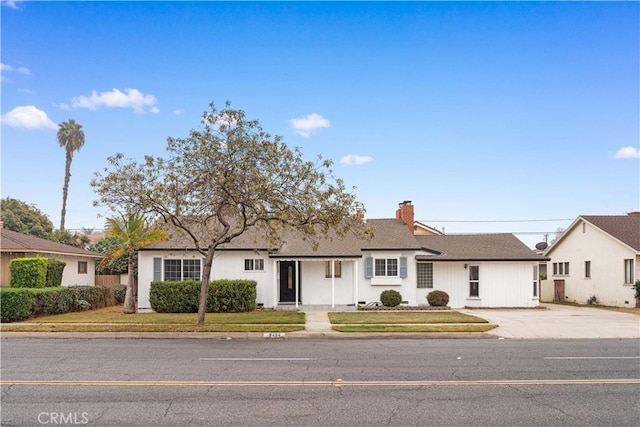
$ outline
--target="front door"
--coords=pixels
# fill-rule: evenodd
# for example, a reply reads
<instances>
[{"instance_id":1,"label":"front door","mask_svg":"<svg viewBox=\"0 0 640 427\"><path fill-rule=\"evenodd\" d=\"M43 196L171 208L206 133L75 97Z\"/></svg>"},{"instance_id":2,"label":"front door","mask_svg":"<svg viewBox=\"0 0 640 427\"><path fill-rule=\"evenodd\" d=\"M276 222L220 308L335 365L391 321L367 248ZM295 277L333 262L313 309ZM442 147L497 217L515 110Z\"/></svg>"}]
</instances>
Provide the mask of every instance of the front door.
<instances>
[{"instance_id":1,"label":"front door","mask_svg":"<svg viewBox=\"0 0 640 427\"><path fill-rule=\"evenodd\" d=\"M280 302L295 302L296 292L296 278L297 270L295 261L280 261ZM300 302L300 291L298 297Z\"/></svg>"},{"instance_id":2,"label":"front door","mask_svg":"<svg viewBox=\"0 0 640 427\"><path fill-rule=\"evenodd\" d=\"M564 302L565 298L565 281L563 280L554 280L554 302Z\"/></svg>"}]
</instances>

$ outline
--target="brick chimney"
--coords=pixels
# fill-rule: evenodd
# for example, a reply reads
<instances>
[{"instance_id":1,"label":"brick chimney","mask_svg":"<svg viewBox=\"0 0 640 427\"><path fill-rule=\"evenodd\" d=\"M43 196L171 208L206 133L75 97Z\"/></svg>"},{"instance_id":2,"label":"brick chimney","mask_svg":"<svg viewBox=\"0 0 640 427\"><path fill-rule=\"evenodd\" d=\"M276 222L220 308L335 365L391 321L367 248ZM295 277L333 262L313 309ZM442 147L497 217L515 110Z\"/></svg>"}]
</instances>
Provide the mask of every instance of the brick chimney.
<instances>
[{"instance_id":1,"label":"brick chimney","mask_svg":"<svg viewBox=\"0 0 640 427\"><path fill-rule=\"evenodd\" d=\"M0 220L0 229L3 229L4 227L4 222Z\"/></svg>"},{"instance_id":2,"label":"brick chimney","mask_svg":"<svg viewBox=\"0 0 640 427\"><path fill-rule=\"evenodd\" d=\"M409 200L399 203L399 207L396 213L396 219L402 220L405 225L407 225L412 234L414 233L414 207Z\"/></svg>"},{"instance_id":3,"label":"brick chimney","mask_svg":"<svg viewBox=\"0 0 640 427\"><path fill-rule=\"evenodd\" d=\"M640 216L640 211L634 211L632 212L628 212L628 214L626 215L634 217L636 216Z\"/></svg>"},{"instance_id":4,"label":"brick chimney","mask_svg":"<svg viewBox=\"0 0 640 427\"><path fill-rule=\"evenodd\" d=\"M365 217L364 211L361 209L357 209L355 215L356 218L361 219L363 220Z\"/></svg>"}]
</instances>

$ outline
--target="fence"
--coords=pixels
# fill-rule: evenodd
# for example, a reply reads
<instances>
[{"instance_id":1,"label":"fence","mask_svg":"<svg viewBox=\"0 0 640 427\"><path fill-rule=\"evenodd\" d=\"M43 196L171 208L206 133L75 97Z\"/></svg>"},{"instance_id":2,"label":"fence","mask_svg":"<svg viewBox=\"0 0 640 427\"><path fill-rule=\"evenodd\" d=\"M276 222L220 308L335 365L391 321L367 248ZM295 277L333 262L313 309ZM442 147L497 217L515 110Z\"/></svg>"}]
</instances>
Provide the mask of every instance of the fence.
<instances>
[{"instance_id":1,"label":"fence","mask_svg":"<svg viewBox=\"0 0 640 427\"><path fill-rule=\"evenodd\" d=\"M95 284L101 286L108 286L112 285L121 284L121 276L119 275L96 275L95 278ZM126 284L126 277L124 281Z\"/></svg>"}]
</instances>

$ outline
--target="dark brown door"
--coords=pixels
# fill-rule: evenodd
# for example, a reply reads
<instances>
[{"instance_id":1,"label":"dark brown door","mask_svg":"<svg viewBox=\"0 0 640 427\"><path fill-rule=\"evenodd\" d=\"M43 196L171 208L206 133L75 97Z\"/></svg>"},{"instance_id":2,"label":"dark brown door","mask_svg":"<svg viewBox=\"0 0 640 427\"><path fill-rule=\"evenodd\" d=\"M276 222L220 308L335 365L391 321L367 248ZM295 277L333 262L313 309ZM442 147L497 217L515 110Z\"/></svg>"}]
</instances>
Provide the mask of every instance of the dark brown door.
<instances>
[{"instance_id":1,"label":"dark brown door","mask_svg":"<svg viewBox=\"0 0 640 427\"><path fill-rule=\"evenodd\" d=\"M565 298L565 281L563 280L554 280L554 302L564 302Z\"/></svg>"},{"instance_id":2,"label":"dark brown door","mask_svg":"<svg viewBox=\"0 0 640 427\"><path fill-rule=\"evenodd\" d=\"M280 302L295 302L296 292L296 278L297 270L295 261L280 261ZM298 298L300 302L300 292L298 292ZM298 287L300 284L298 280Z\"/></svg>"}]
</instances>

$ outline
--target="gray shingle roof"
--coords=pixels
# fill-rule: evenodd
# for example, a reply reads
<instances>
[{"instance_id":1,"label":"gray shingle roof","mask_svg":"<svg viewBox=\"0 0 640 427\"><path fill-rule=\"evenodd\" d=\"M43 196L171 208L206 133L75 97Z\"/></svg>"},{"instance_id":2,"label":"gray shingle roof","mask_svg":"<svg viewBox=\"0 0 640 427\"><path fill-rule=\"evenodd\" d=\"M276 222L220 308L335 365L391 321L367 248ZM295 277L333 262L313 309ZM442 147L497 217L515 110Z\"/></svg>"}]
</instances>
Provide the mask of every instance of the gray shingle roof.
<instances>
[{"instance_id":1,"label":"gray shingle roof","mask_svg":"<svg viewBox=\"0 0 640 427\"><path fill-rule=\"evenodd\" d=\"M450 235L413 235L405 224L400 219L368 219L366 223L375 229L375 237L371 240L366 240L353 233L341 238L334 236L319 242L318 248L314 251L312 244L302 238L301 234L290 230L283 232L282 239L284 243L278 251L273 251L271 256L279 258L294 257L298 258L311 257L361 257L363 251L380 251L384 250L405 251L417 251L424 249L440 254L436 259L445 261L460 260L541 260L547 259L531 250L512 234ZM222 250L269 250L268 239L253 230L240 236L230 243L219 248ZM168 240L146 247L141 250L195 250L194 244L186 235L173 231Z\"/></svg>"},{"instance_id":2,"label":"gray shingle roof","mask_svg":"<svg viewBox=\"0 0 640 427\"><path fill-rule=\"evenodd\" d=\"M3 252L27 252L66 255L73 255L97 258L103 257L103 254L86 250L68 245L48 240L2 228L0 231L0 250Z\"/></svg>"},{"instance_id":3,"label":"gray shingle roof","mask_svg":"<svg viewBox=\"0 0 640 427\"><path fill-rule=\"evenodd\" d=\"M496 234L452 235L419 235L415 237L424 249L436 255L420 255L416 258L422 260L445 261L542 261L548 259L537 254L512 234L501 233Z\"/></svg>"},{"instance_id":4,"label":"gray shingle roof","mask_svg":"<svg viewBox=\"0 0 640 427\"><path fill-rule=\"evenodd\" d=\"M581 218L599 228L637 251L640 251L640 216L621 215L615 216L581 215Z\"/></svg>"}]
</instances>

